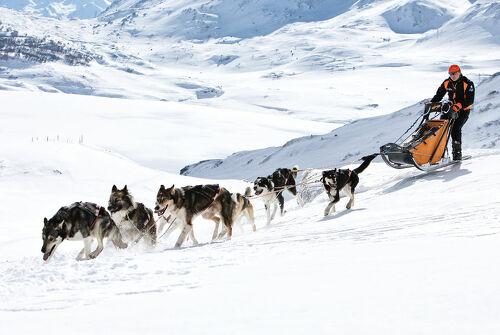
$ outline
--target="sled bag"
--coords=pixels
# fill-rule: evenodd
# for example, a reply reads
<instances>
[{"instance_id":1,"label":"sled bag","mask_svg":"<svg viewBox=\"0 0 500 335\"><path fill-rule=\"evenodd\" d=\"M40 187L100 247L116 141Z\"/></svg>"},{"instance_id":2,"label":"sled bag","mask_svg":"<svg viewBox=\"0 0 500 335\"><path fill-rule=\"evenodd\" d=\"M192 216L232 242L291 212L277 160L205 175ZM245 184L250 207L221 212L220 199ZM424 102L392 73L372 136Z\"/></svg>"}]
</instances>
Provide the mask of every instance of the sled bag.
<instances>
[{"instance_id":1,"label":"sled bag","mask_svg":"<svg viewBox=\"0 0 500 335\"><path fill-rule=\"evenodd\" d=\"M427 123L428 129L436 128L440 128L435 132L434 136L430 136L421 143L411 150L414 159L417 164L421 165L428 164L433 154L435 155L432 159L431 164L435 164L441 160L443 156L447 142L448 130L449 127L447 127L449 120L435 119L437 120L432 120ZM426 132L422 135L425 136Z\"/></svg>"}]
</instances>

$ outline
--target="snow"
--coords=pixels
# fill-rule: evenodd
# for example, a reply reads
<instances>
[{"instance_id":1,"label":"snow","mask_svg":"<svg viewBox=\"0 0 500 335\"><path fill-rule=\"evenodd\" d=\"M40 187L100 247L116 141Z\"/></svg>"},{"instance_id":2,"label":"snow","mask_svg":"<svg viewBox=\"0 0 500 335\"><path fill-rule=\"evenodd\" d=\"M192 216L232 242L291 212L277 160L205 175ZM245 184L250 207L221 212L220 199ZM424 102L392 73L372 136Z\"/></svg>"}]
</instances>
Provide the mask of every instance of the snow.
<instances>
[{"instance_id":1,"label":"snow","mask_svg":"<svg viewBox=\"0 0 500 335\"><path fill-rule=\"evenodd\" d=\"M0 334L23 334L41 331L53 334L123 333L226 334L284 333L357 334L498 334L500 301L498 247L500 240L499 207L500 121L498 18L498 1L332 1L148 1L126 0L113 3L103 17L93 20L53 20L0 8L0 36L25 35L60 41L69 48L100 56L83 66L71 66L62 62L35 63L12 53L0 61L0 289ZM284 213L267 225L263 202L254 198L257 232L244 220L235 226L233 239L210 242L214 223L197 218L193 229L200 244L173 248L179 232L175 232L152 249L140 243L118 251L109 242L100 256L87 262L74 260L83 243L64 241L48 264L41 259L43 217L50 218L62 206L84 200L106 206L113 185L127 185L137 201L153 208L158 187L219 183L233 192L243 192L255 177L268 175L276 168L297 165L315 178L321 168L356 168L360 157L377 151L380 145L396 140L422 112L423 104L444 80L449 63L460 63L464 74L476 83L476 103L464 130L464 153L472 155L472 159L427 174L415 169L394 170L377 158L360 176L354 207L347 211L344 195L330 216L322 216L328 200L319 182L299 189L311 194L303 208L287 193ZM444 8L450 17L437 30L418 20ZM397 32L383 14L402 14L401 31L410 32L414 22L422 23L410 34ZM195 10L204 18L181 26L174 20ZM230 22L223 15L238 5L245 9ZM410 9L425 5L432 10L422 17L414 16ZM188 176L179 175L180 168L203 160L208 161L190 168ZM449 41L458 30L466 46ZM258 29L248 28L255 21Z\"/></svg>"},{"instance_id":2,"label":"snow","mask_svg":"<svg viewBox=\"0 0 500 335\"><path fill-rule=\"evenodd\" d=\"M228 106L224 108L217 108L184 104L176 102L164 102L87 97L79 95L31 93L28 98L24 92L0 92L0 99L8 102L23 112L12 111L4 113L4 120L13 127L5 130L0 136L5 142L14 137L20 137L25 144L33 139L37 142L54 141L78 143L81 137L85 145L98 146L124 156L144 165L165 171L177 172L193 159L193 155L202 159L208 159L236 151L256 149L273 143L279 145L288 139L313 133L320 134L328 131L333 125L319 122L285 118L281 115L267 115L242 111L237 113ZM246 140L257 134L268 132L273 136L258 137L250 141ZM221 136L227 136L234 141L221 141ZM40 105L44 106L43 111L39 113Z\"/></svg>"},{"instance_id":3,"label":"snow","mask_svg":"<svg viewBox=\"0 0 500 335\"><path fill-rule=\"evenodd\" d=\"M391 29L398 33L406 34L417 33L423 33L429 30L438 28L442 26L442 24L450 20L453 17L447 13L447 9L443 7L437 7L433 2L419 1L413 1L389 10L383 15L386 19Z\"/></svg>"},{"instance_id":4,"label":"snow","mask_svg":"<svg viewBox=\"0 0 500 335\"><path fill-rule=\"evenodd\" d=\"M286 25L296 22L314 22L330 19L347 11L357 0L283 0L279 1L269 0L259 0L249 1L245 0L225 1L214 0L204 1L195 0L166 2L162 1L117 0L99 18L103 21L119 21L125 30L130 29L138 29L141 34L165 34L182 37L184 39L202 39L217 38L228 36L243 38L266 35Z\"/></svg>"},{"instance_id":5,"label":"snow","mask_svg":"<svg viewBox=\"0 0 500 335\"><path fill-rule=\"evenodd\" d=\"M327 134L305 136L301 138L294 139L281 146L243 152L237 152L223 159L205 161L199 164L191 164L183 174L193 176L215 178L232 178L243 179L248 178L252 180L262 175L263 171L273 171L273 167L280 166L290 168L297 164L301 167L336 167L350 162L368 154L379 152L379 148L386 143L393 143L402 136L400 143L413 132L409 128L415 121L419 121L424 109L423 101L391 114L358 120L336 129ZM500 84L500 73L496 73L479 84L476 91L476 101L472 115L463 128L463 148L495 148L500 141L500 123L497 111L500 106L500 99L498 91Z\"/></svg>"},{"instance_id":6,"label":"snow","mask_svg":"<svg viewBox=\"0 0 500 335\"><path fill-rule=\"evenodd\" d=\"M111 4L113 0L61 0L57 1L49 0L0 0L0 7L4 7L21 11L35 15L39 15L48 17L52 17L60 19L74 18L85 19L94 18L103 11Z\"/></svg>"}]
</instances>

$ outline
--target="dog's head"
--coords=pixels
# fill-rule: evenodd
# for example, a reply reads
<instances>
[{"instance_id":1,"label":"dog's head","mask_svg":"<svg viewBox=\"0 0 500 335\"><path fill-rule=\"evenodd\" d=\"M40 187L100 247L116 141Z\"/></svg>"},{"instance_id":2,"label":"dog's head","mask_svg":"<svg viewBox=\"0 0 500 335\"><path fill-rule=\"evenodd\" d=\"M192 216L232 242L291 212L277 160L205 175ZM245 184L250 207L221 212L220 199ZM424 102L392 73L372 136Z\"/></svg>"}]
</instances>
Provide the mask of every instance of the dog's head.
<instances>
[{"instance_id":1,"label":"dog's head","mask_svg":"<svg viewBox=\"0 0 500 335\"><path fill-rule=\"evenodd\" d=\"M326 191L329 192L332 188L336 188L337 186L338 175L337 169L332 170L322 171L322 181Z\"/></svg>"},{"instance_id":2,"label":"dog's head","mask_svg":"<svg viewBox=\"0 0 500 335\"><path fill-rule=\"evenodd\" d=\"M165 188L165 186L161 185L159 190L157 194L155 208L155 213L159 215L163 215L167 210L172 211L175 204L175 200L176 192L174 185L169 188Z\"/></svg>"},{"instance_id":3,"label":"dog's head","mask_svg":"<svg viewBox=\"0 0 500 335\"><path fill-rule=\"evenodd\" d=\"M253 188L256 195L261 195L264 191L268 192L272 192L274 188L274 184L272 180L268 177L258 177L254 182L254 186Z\"/></svg>"},{"instance_id":4,"label":"dog's head","mask_svg":"<svg viewBox=\"0 0 500 335\"><path fill-rule=\"evenodd\" d=\"M44 226L42 232L43 245L41 251L43 254L43 260L48 261L52 256L57 248L64 240L66 233L67 235L66 223L69 219L69 214L67 209L61 208L50 220L44 219Z\"/></svg>"},{"instance_id":5,"label":"dog's head","mask_svg":"<svg viewBox=\"0 0 500 335\"><path fill-rule=\"evenodd\" d=\"M114 213L124 209L127 209L134 206L134 201L132 196L128 190L127 185L125 185L123 189L119 190L115 185L113 185L107 208L111 213Z\"/></svg>"}]
</instances>

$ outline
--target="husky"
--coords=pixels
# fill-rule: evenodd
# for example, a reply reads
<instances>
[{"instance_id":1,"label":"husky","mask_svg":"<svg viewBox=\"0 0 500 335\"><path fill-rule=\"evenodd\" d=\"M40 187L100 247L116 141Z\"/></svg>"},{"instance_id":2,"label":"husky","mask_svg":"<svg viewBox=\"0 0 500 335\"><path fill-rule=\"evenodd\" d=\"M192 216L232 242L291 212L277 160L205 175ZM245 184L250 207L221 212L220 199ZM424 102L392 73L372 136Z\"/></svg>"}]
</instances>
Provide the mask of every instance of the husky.
<instances>
[{"instance_id":1,"label":"husky","mask_svg":"<svg viewBox=\"0 0 500 335\"><path fill-rule=\"evenodd\" d=\"M255 223L253 206L248 198L251 194L252 191L250 187L247 187L244 195L237 193L232 193L231 196L233 203L233 207L232 214L233 222L236 223L240 221L244 216L252 224L252 228L255 233L256 227ZM227 232L224 226L221 232L218 237L219 239L223 237ZM216 225L216 229L218 228Z\"/></svg>"},{"instance_id":2,"label":"husky","mask_svg":"<svg viewBox=\"0 0 500 335\"><path fill-rule=\"evenodd\" d=\"M303 208L304 204L295 187L298 170L298 166L294 166L292 169L284 168L279 168L273 172L273 174L266 177L258 177L254 182L254 191L256 195L261 195L265 206L268 225L274 218L277 210L277 206L279 203L281 216L285 214L284 205L284 198L282 194L285 189L289 191L292 195L296 196L298 204ZM273 205L273 211L271 215L271 205Z\"/></svg>"},{"instance_id":3,"label":"husky","mask_svg":"<svg viewBox=\"0 0 500 335\"><path fill-rule=\"evenodd\" d=\"M323 171L321 181L322 179L323 184L330 201L324 211L324 216L328 216L332 208L335 212L335 204L340 200L339 193L342 189L348 195L350 199L346 206L347 210L353 206L355 189L359 182L358 174L364 171L378 154L371 154L373 155L366 156L362 158L363 162L361 165L353 170L345 169L338 169Z\"/></svg>"},{"instance_id":4,"label":"husky","mask_svg":"<svg viewBox=\"0 0 500 335\"><path fill-rule=\"evenodd\" d=\"M181 228L181 233L178 238L175 247L179 248L184 242L188 233L194 244L199 244L194 236L192 225L193 219L200 215L204 218L214 221L216 224L212 237L212 241L217 237L218 225L221 220L228 232L228 239L231 239L233 222L233 202L230 192L218 185L213 185L200 185L177 188L173 185L169 189L161 185L156 197L155 213L163 217L168 214L166 221L171 223L164 235L168 235L177 228Z\"/></svg>"},{"instance_id":5,"label":"husky","mask_svg":"<svg viewBox=\"0 0 500 335\"><path fill-rule=\"evenodd\" d=\"M146 241L150 246L155 246L157 239L157 227L152 210L148 208L143 204L135 201L128 189L126 184L120 191L115 185L113 185L110 196L107 209L109 210L114 221L118 226L122 234L128 242L137 242L144 237Z\"/></svg>"},{"instance_id":6,"label":"husky","mask_svg":"<svg viewBox=\"0 0 500 335\"><path fill-rule=\"evenodd\" d=\"M105 208L89 202L76 202L69 206L61 207L51 219L44 218L44 227L42 232L43 244L41 251L43 254L43 260L48 261L53 255L60 244L65 240L83 240L84 244L84 248L78 254L77 259L81 259L84 254L86 259L92 259L97 257L103 249L103 238L108 237L118 248L127 248L127 244L123 241L122 236L118 228ZM89 252L93 239L97 239L98 246L93 252Z\"/></svg>"}]
</instances>

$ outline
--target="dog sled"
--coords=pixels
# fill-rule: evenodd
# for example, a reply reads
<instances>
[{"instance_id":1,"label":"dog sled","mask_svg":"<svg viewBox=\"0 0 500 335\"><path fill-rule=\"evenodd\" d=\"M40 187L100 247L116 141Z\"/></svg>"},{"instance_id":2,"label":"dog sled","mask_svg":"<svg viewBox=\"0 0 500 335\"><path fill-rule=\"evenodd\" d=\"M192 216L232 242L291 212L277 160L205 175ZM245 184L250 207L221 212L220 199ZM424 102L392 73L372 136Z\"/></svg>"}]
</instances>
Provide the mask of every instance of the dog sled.
<instances>
[{"instance_id":1,"label":"dog sled","mask_svg":"<svg viewBox=\"0 0 500 335\"><path fill-rule=\"evenodd\" d=\"M380 154L386 164L393 168L400 169L415 167L420 170L425 171L430 171L444 167L460 161L453 161L450 157L447 147L450 137L452 127L455 120L452 118L450 104L438 102L426 104L424 111L419 124L414 132L400 144L390 143L384 145L380 147ZM429 117L433 114L435 114L434 118ZM470 157L464 157L465 160ZM407 132L413 128L412 126ZM418 118L415 123L419 120Z\"/></svg>"}]
</instances>

